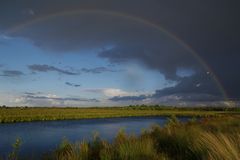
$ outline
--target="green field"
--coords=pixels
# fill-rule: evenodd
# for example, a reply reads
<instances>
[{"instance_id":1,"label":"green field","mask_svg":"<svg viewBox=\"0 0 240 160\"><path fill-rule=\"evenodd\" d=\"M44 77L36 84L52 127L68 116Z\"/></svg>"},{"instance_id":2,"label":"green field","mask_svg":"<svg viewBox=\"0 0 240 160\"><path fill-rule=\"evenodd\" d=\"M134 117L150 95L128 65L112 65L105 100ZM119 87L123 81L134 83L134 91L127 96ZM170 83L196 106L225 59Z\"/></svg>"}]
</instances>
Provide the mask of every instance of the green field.
<instances>
[{"instance_id":1,"label":"green field","mask_svg":"<svg viewBox=\"0 0 240 160\"><path fill-rule=\"evenodd\" d=\"M33 121L59 120L77 119L100 118L120 117L143 116L168 116L172 115L181 116L194 116L199 117L220 116L226 114L236 114L240 113L239 108L176 108L172 107L150 106L132 106L128 107L121 107L87 108L62 108L50 107L52 108L39 107L33 108L35 107L13 107L15 108L7 107L0 107L0 123L26 122Z\"/></svg>"}]
</instances>

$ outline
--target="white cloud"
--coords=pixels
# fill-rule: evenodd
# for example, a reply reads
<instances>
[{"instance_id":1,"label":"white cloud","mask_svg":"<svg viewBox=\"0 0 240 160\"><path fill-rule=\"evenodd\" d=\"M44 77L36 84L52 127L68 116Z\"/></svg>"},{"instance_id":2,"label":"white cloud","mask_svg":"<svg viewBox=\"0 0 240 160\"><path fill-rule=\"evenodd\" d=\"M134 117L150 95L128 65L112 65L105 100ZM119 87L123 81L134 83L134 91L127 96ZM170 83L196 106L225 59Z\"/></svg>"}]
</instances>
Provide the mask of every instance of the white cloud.
<instances>
[{"instance_id":1,"label":"white cloud","mask_svg":"<svg viewBox=\"0 0 240 160\"><path fill-rule=\"evenodd\" d=\"M115 88L100 88L96 89L85 89L84 91L88 92L97 93L103 94L104 96L108 97L123 96L138 96L144 94L144 95L149 94L153 94L151 93L141 92L137 91L133 92L131 91L125 91L121 89Z\"/></svg>"},{"instance_id":2,"label":"white cloud","mask_svg":"<svg viewBox=\"0 0 240 160\"><path fill-rule=\"evenodd\" d=\"M120 89L110 88L106 88L108 89L104 89L102 90L103 94L109 97L118 96L126 96L130 94L132 94L132 93L124 91Z\"/></svg>"},{"instance_id":3,"label":"white cloud","mask_svg":"<svg viewBox=\"0 0 240 160\"><path fill-rule=\"evenodd\" d=\"M44 106L42 107L51 106L60 106L58 107L65 106L96 106L96 103L102 103L96 99L92 99L73 97L60 97L55 94L51 94L37 93L25 92L24 94L20 93L1 93L0 91L0 107L1 105L14 106Z\"/></svg>"}]
</instances>

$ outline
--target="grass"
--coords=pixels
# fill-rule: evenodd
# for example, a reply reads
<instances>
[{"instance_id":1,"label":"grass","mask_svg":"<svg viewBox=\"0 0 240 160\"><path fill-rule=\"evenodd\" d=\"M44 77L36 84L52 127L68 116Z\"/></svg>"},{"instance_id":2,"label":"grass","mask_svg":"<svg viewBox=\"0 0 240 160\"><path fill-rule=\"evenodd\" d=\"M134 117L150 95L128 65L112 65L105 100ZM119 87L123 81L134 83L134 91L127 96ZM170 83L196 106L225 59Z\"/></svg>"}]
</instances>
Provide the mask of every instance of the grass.
<instances>
[{"instance_id":1,"label":"grass","mask_svg":"<svg viewBox=\"0 0 240 160\"><path fill-rule=\"evenodd\" d=\"M204 148L205 146L209 159L226 159L239 160L240 158L240 133L230 135L221 133L214 134L206 132L201 134L199 141L200 148Z\"/></svg>"},{"instance_id":2,"label":"grass","mask_svg":"<svg viewBox=\"0 0 240 160\"><path fill-rule=\"evenodd\" d=\"M42 158L46 160L171 160L173 159L180 160L240 160L240 117L225 117L205 118L199 122L190 121L184 124L180 122L173 116L164 127L154 126L148 130L144 131L140 136L128 135L123 131L120 131L112 143L102 140L99 136L95 136L91 142L82 141L82 142L71 143L65 140L56 150L47 156Z\"/></svg>"},{"instance_id":3,"label":"grass","mask_svg":"<svg viewBox=\"0 0 240 160\"><path fill-rule=\"evenodd\" d=\"M23 122L36 121L59 120L79 119L98 118L123 117L140 116L168 116L172 115L181 116L195 116L201 117L218 116L226 114L238 114L240 113L239 109L229 108L217 108L213 109L203 108L175 108L171 107L151 106L130 106L128 107L122 107L88 108L58 108L54 107L48 108L42 107L12 107L14 108L8 107L0 107L0 123L6 123Z\"/></svg>"}]
</instances>

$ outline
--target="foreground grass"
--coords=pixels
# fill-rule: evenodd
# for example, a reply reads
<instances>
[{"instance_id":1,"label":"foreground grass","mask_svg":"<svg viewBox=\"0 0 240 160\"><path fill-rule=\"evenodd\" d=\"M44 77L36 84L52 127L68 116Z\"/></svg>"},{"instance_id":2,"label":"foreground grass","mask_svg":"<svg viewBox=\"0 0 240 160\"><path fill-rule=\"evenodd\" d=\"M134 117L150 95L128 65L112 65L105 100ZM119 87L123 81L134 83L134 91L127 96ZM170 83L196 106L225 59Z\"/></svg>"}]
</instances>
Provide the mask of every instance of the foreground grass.
<instances>
[{"instance_id":1,"label":"foreground grass","mask_svg":"<svg viewBox=\"0 0 240 160\"><path fill-rule=\"evenodd\" d=\"M42 158L48 160L169 160L173 159L182 160L240 160L240 117L228 117L205 119L200 122L191 121L185 124L180 123L175 117L172 117L164 127L154 126L150 129L143 132L141 136L127 135L122 131L120 131L112 143L102 140L97 136L94 137L92 142L88 142L84 141L73 144L65 140L54 152Z\"/></svg>"},{"instance_id":2,"label":"foreground grass","mask_svg":"<svg viewBox=\"0 0 240 160\"><path fill-rule=\"evenodd\" d=\"M168 116L172 115L181 116L195 116L202 117L217 116L225 114L239 114L240 112L238 109L233 109L219 108L212 110L207 109L209 108L170 108L155 106L140 106L138 107L135 106L131 107L122 107L100 108L54 108L56 107L48 108L31 108L19 107L11 108L5 107L0 108L0 123L26 122L33 121L59 120L76 119L99 118L121 117L142 116Z\"/></svg>"}]
</instances>

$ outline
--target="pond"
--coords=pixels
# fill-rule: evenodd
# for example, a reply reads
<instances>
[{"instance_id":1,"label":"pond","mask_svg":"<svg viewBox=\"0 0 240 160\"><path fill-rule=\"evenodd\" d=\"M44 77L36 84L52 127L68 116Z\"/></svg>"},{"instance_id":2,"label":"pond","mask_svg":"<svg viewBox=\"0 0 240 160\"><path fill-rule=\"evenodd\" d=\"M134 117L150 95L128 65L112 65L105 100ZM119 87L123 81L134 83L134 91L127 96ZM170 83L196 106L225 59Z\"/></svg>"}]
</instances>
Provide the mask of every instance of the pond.
<instances>
[{"instance_id":1,"label":"pond","mask_svg":"<svg viewBox=\"0 0 240 160\"><path fill-rule=\"evenodd\" d=\"M84 140L89 140L93 137L94 133L98 132L101 138L105 139L109 141L113 140L117 133L120 129L124 129L128 134L132 134L139 135L143 129L149 129L153 124L158 124L162 126L167 122L168 117L125 117L123 118L114 118L94 119L72 120L53 121L35 122L15 123L9 124L0 124L0 155L6 157L12 149L12 144L17 140L15 139L20 138L22 142L20 150L20 155L26 157L38 157L43 154L55 149L61 142L65 138L72 142ZM187 121L191 117L178 117L181 122Z\"/></svg>"}]
</instances>

